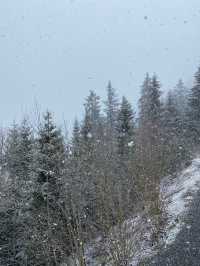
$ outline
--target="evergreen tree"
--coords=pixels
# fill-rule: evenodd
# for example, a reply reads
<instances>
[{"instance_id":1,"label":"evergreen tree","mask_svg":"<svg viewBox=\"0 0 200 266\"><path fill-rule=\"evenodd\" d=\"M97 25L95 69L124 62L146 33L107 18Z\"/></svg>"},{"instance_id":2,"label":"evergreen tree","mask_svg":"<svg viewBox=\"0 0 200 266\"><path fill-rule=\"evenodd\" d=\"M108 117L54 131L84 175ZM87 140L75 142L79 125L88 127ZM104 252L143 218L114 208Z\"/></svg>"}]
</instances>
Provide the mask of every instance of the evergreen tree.
<instances>
[{"instance_id":1,"label":"evergreen tree","mask_svg":"<svg viewBox=\"0 0 200 266\"><path fill-rule=\"evenodd\" d=\"M20 176L21 171L19 146L20 140L20 132L19 127L15 122L9 130L7 139L6 144L6 151L5 155L6 163L6 169L8 173L9 180L9 184L7 192L8 196L9 194L11 204L9 205L9 209L10 216L7 212L7 217L11 218L8 224L12 233L11 235L8 235L8 240L11 243L7 243L8 249L8 253L9 251L12 260L14 261L16 256L19 251L19 248L17 244L18 239L18 231L20 227L18 223L18 219L22 208L22 192ZM12 246L9 244L12 243Z\"/></svg>"},{"instance_id":2,"label":"evergreen tree","mask_svg":"<svg viewBox=\"0 0 200 266\"><path fill-rule=\"evenodd\" d=\"M164 147L165 161L164 167L166 168L166 172L169 173L175 172L180 166L188 157L189 153L186 149L186 146L184 134L182 120L182 116L176 104L176 98L174 97L174 93L170 91L168 94L166 102L164 108L163 116L162 131L163 129L162 135Z\"/></svg>"},{"instance_id":3,"label":"evergreen tree","mask_svg":"<svg viewBox=\"0 0 200 266\"><path fill-rule=\"evenodd\" d=\"M134 189L132 172L129 167L132 165L135 152L135 127L134 112L131 105L127 99L123 96L118 115L117 128L117 145L118 143L117 155L114 163L113 161L113 165L116 169L115 173L111 172L113 177L113 183L117 185L112 187L112 192L114 200L114 204L116 204L116 208L115 219L123 219L127 214L129 210L133 205L133 200ZM122 213L120 218L120 216L118 212Z\"/></svg>"},{"instance_id":4,"label":"evergreen tree","mask_svg":"<svg viewBox=\"0 0 200 266\"><path fill-rule=\"evenodd\" d=\"M149 107L150 115L150 120L155 123L158 123L159 125L159 121L161 116L161 109L162 111L160 98L161 94L160 87L160 82L158 80L156 75L153 75L152 82L151 81L150 99L149 103L150 103Z\"/></svg>"},{"instance_id":5,"label":"evergreen tree","mask_svg":"<svg viewBox=\"0 0 200 266\"><path fill-rule=\"evenodd\" d=\"M12 128L10 130L8 134L6 149L6 155L7 167L10 174L11 178L15 178L19 179L24 182L28 180L31 173L31 169L33 160L33 146L34 142L32 132L27 119L24 119L21 125L14 124Z\"/></svg>"},{"instance_id":6,"label":"evergreen tree","mask_svg":"<svg viewBox=\"0 0 200 266\"><path fill-rule=\"evenodd\" d=\"M170 138L172 138L180 132L180 116L177 108L176 101L172 92L170 91L167 96L166 102L164 108L164 117L163 121L165 128L166 135Z\"/></svg>"},{"instance_id":7,"label":"evergreen tree","mask_svg":"<svg viewBox=\"0 0 200 266\"><path fill-rule=\"evenodd\" d=\"M109 132L110 130L110 135L114 135L116 129L116 125L119 111L119 104L115 89L112 86L111 81L109 81L107 88L107 99L105 102L105 109L107 125Z\"/></svg>"},{"instance_id":8,"label":"evergreen tree","mask_svg":"<svg viewBox=\"0 0 200 266\"><path fill-rule=\"evenodd\" d=\"M33 168L34 141L32 130L29 124L29 122L25 117L20 125L19 132L19 141L18 145L19 161L19 170L18 187L19 185L18 191L20 192L20 196L21 200L20 201L21 205L19 215L17 227L19 228L18 239L18 246L20 250L17 256L17 260L20 266L21 265L27 264L28 254L28 249L30 242L30 224L31 226L30 219L30 208L32 199L33 185L33 175L34 177Z\"/></svg>"},{"instance_id":9,"label":"evergreen tree","mask_svg":"<svg viewBox=\"0 0 200 266\"><path fill-rule=\"evenodd\" d=\"M5 148L5 160L6 170L4 174L7 173L7 182L1 175L1 192L0 227L1 228L0 235L0 247L4 247L0 251L0 263L3 265L14 265L16 256L19 251L17 244L18 236L18 228L16 220L21 207L20 200L21 202L20 194L21 188L18 184L19 156L18 148L19 138L19 130L18 126L15 122L12 127L9 129L6 141ZM3 183L7 183L5 187Z\"/></svg>"},{"instance_id":10,"label":"evergreen tree","mask_svg":"<svg viewBox=\"0 0 200 266\"><path fill-rule=\"evenodd\" d=\"M180 114L183 121L186 119L186 114L188 107L188 94L189 94L188 90L184 84L184 82L180 79L175 87L174 92L173 90L173 95L175 99L176 105L176 109L177 107L178 111Z\"/></svg>"},{"instance_id":11,"label":"evergreen tree","mask_svg":"<svg viewBox=\"0 0 200 266\"><path fill-rule=\"evenodd\" d=\"M162 134L161 125L163 109L160 99L161 93L160 88L160 84L155 74L151 79L147 73L144 83L142 87L142 94L139 103L139 119L138 140L137 155L139 176L140 180L137 180L139 188L145 199L146 204L148 201L148 205L149 215L154 219L155 232L155 236L158 237L161 230L160 226L162 223L162 208L160 200L160 192L159 190L161 177L163 176L163 166L164 160L163 155Z\"/></svg>"},{"instance_id":12,"label":"evergreen tree","mask_svg":"<svg viewBox=\"0 0 200 266\"><path fill-rule=\"evenodd\" d=\"M61 259L64 254L65 254L68 247L66 241L66 228L65 221L63 218L62 206L63 202L62 194L63 178L63 169L65 157L65 153L63 137L60 130L54 125L51 113L47 111L44 116L44 119L39 131L38 142L38 149L36 161L37 171L34 193L33 206L33 217L36 217L33 221L33 229L32 250L30 256L32 260L38 263L39 260L46 265L56 265Z\"/></svg>"},{"instance_id":13,"label":"evergreen tree","mask_svg":"<svg viewBox=\"0 0 200 266\"><path fill-rule=\"evenodd\" d=\"M158 155L158 149L161 144L161 127L162 111L162 106L160 98L161 94L160 88L160 84L155 74L151 79L147 73L144 83L142 87L141 97L139 101L139 136L142 150L148 149L150 152Z\"/></svg>"},{"instance_id":14,"label":"evergreen tree","mask_svg":"<svg viewBox=\"0 0 200 266\"><path fill-rule=\"evenodd\" d=\"M82 170L84 163L84 159L83 146L82 148L83 143L82 142L80 128L78 120L76 119L74 123L74 125L71 144L71 155L68 160L66 170L68 178L68 183L71 185L67 186L71 189L68 189L67 194L68 202L73 202L74 205L78 207L78 205L80 206L81 205L82 207L81 201L82 196L82 183L83 185L84 181L82 178Z\"/></svg>"},{"instance_id":15,"label":"evergreen tree","mask_svg":"<svg viewBox=\"0 0 200 266\"><path fill-rule=\"evenodd\" d=\"M199 145L200 143L200 68L199 68L195 75L195 80L194 85L189 96L189 102L188 121L188 126L189 134L193 141L195 145Z\"/></svg>"},{"instance_id":16,"label":"evergreen tree","mask_svg":"<svg viewBox=\"0 0 200 266\"><path fill-rule=\"evenodd\" d=\"M19 177L20 173L20 154L19 150L20 136L19 127L15 122L10 130L9 129L6 145L6 157L7 169L11 178L13 179Z\"/></svg>"},{"instance_id":17,"label":"evergreen tree","mask_svg":"<svg viewBox=\"0 0 200 266\"><path fill-rule=\"evenodd\" d=\"M160 140L160 134L162 114L163 108L162 109L162 104L160 99L161 93L160 88L160 84L155 74L151 79L147 73L145 80L143 84L141 93L141 97L139 101L139 133L141 138L144 138L143 141L149 142L149 145L154 146L158 145ZM143 145L146 147L147 143Z\"/></svg>"},{"instance_id":18,"label":"evergreen tree","mask_svg":"<svg viewBox=\"0 0 200 266\"><path fill-rule=\"evenodd\" d=\"M109 81L107 88L107 99L105 102L105 109L106 121L105 125L106 139L106 143L108 151L108 153L114 155L116 151L117 147L117 132L116 127L117 129L117 124L119 109L119 104L117 96L115 90L112 86L111 82Z\"/></svg>"},{"instance_id":19,"label":"evergreen tree","mask_svg":"<svg viewBox=\"0 0 200 266\"><path fill-rule=\"evenodd\" d=\"M98 138L100 125L101 124L100 105L100 97L96 95L97 94L93 91L90 91L90 93L86 100L85 107L85 115L81 131L83 139L85 140L94 139Z\"/></svg>"},{"instance_id":20,"label":"evergreen tree","mask_svg":"<svg viewBox=\"0 0 200 266\"><path fill-rule=\"evenodd\" d=\"M142 86L141 95L141 96L139 100L139 126L140 128L144 127L149 119L149 102L150 96L151 82L151 78L150 78L148 73L147 72L144 82Z\"/></svg>"},{"instance_id":21,"label":"evergreen tree","mask_svg":"<svg viewBox=\"0 0 200 266\"><path fill-rule=\"evenodd\" d=\"M14 241L11 242L15 247L13 254L15 258L17 265L24 265L27 259L27 254L26 252L30 237L29 232L29 212L32 188L32 168L33 158L32 154L33 146L33 140L30 127L28 126L28 122L25 118L20 126L14 124L12 129L10 129L9 134L7 141L6 157L7 163L7 170L9 174L10 185L7 193L10 193L10 200L12 203L12 213L14 217L12 217L13 221L12 226L16 228L13 232L14 236Z\"/></svg>"},{"instance_id":22,"label":"evergreen tree","mask_svg":"<svg viewBox=\"0 0 200 266\"><path fill-rule=\"evenodd\" d=\"M29 180L32 171L33 163L33 156L34 140L32 130L27 119L24 119L20 127L20 138L19 143L20 163L20 175L23 180Z\"/></svg>"},{"instance_id":23,"label":"evergreen tree","mask_svg":"<svg viewBox=\"0 0 200 266\"><path fill-rule=\"evenodd\" d=\"M79 157L80 153L80 149L81 141L80 136L81 138L80 133L80 128L79 123L77 119L75 119L73 130L72 137L72 152L75 157Z\"/></svg>"},{"instance_id":24,"label":"evergreen tree","mask_svg":"<svg viewBox=\"0 0 200 266\"><path fill-rule=\"evenodd\" d=\"M6 136L6 132L2 129L0 129L0 174L1 176L4 172L6 164L5 163L5 152Z\"/></svg>"},{"instance_id":25,"label":"evergreen tree","mask_svg":"<svg viewBox=\"0 0 200 266\"><path fill-rule=\"evenodd\" d=\"M161 94L160 88L160 84L155 74L152 79L150 78L148 74L147 73L144 83L142 87L142 93L139 103L140 101L139 109L140 107L140 113L139 118L140 126L145 126L147 125L151 127L155 127L159 124L161 116L161 109L162 111L160 98Z\"/></svg>"},{"instance_id":26,"label":"evergreen tree","mask_svg":"<svg viewBox=\"0 0 200 266\"><path fill-rule=\"evenodd\" d=\"M123 97L122 100L121 106L119 111L118 120L117 130L118 134L118 151L120 155L128 156L130 151L133 151L134 141L135 141L134 138L134 113L131 105L125 97Z\"/></svg>"},{"instance_id":27,"label":"evergreen tree","mask_svg":"<svg viewBox=\"0 0 200 266\"><path fill-rule=\"evenodd\" d=\"M89 96L87 97L85 105L85 113L83 122L81 128L81 152L83 155L85 164L85 168L84 172L87 173L91 174L91 167L94 167L94 162L97 162L97 158L100 154L99 149L102 147L103 143L102 143L104 136L104 122L102 116L101 117L100 97L96 95L95 91L91 91Z\"/></svg>"}]
</instances>

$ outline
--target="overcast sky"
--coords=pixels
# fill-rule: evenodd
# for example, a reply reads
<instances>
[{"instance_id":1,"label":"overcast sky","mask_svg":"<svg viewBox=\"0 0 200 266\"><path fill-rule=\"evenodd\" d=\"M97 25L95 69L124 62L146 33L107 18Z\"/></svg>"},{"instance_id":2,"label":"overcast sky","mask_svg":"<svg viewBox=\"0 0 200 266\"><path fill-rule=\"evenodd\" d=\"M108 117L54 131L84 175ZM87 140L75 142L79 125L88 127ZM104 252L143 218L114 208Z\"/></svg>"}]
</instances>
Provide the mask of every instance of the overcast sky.
<instances>
[{"instance_id":1,"label":"overcast sky","mask_svg":"<svg viewBox=\"0 0 200 266\"><path fill-rule=\"evenodd\" d=\"M156 72L162 82L163 90L167 90L175 85L178 79L182 78L189 85L192 81L192 77L200 61L200 0L170 0L166 1L156 0L42 0L6 0L0 2L0 123L4 126L9 124L15 119L19 119L23 112L31 110L36 99L44 110L48 108L54 112L59 122L64 118L68 121L72 121L76 115L80 117L83 102L90 89L95 89L100 96L104 96L107 83L111 80L114 87L118 89L119 95L125 94L132 102L136 106L140 90L140 86L147 71L151 73Z\"/></svg>"}]
</instances>

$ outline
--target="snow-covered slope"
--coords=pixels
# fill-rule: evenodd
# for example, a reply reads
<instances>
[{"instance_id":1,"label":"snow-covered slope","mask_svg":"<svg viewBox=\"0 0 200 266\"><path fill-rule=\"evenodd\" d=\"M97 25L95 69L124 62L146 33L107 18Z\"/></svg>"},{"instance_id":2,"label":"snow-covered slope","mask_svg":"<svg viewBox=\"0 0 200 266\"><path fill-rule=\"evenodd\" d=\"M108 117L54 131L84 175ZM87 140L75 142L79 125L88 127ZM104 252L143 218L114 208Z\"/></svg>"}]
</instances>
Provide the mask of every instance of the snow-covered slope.
<instances>
[{"instance_id":1,"label":"snow-covered slope","mask_svg":"<svg viewBox=\"0 0 200 266\"><path fill-rule=\"evenodd\" d=\"M191 165L175 177L169 176L163 179L160 190L160 195L165 207L167 217L167 221L165 229L165 237L161 240L162 246L166 248L168 246L173 242L184 224L184 219L190 206L190 204L195 196L197 191L200 190L200 158L197 158L192 161ZM124 230L124 235L128 236L127 241L125 244L130 246L129 261L128 265L135 266L139 265L139 262L144 259L156 255L157 251L157 247L152 245L151 237L153 233L153 229L151 221L145 214L146 213L142 212L124 222L121 228ZM106 239L100 237L93 241L86 248L85 253L87 266L101 265L102 257L107 256L109 257L110 250L109 249L109 241L113 236L118 239L117 227L111 230L110 235L108 235ZM106 266L114 264L107 261Z\"/></svg>"},{"instance_id":2,"label":"snow-covered slope","mask_svg":"<svg viewBox=\"0 0 200 266\"><path fill-rule=\"evenodd\" d=\"M192 164L179 175L175 179L165 178L163 181L161 188L162 197L165 203L167 213L168 217L168 222L166 230L166 245L170 245L175 239L180 230L184 224L184 221L183 221L192 200L196 193L200 188L200 158L192 160Z\"/></svg>"},{"instance_id":3,"label":"snow-covered slope","mask_svg":"<svg viewBox=\"0 0 200 266\"><path fill-rule=\"evenodd\" d=\"M169 176L163 179L160 190L160 195L162 200L164 204L167 217L167 221L165 229L165 236L162 240L162 245L166 248L173 243L181 229L184 225L184 220L190 207L191 203L194 198L196 194L200 189L200 158L197 158L192 161L191 165L184 170L175 177ZM156 247L148 246L146 242L146 246L141 247L140 252L136 253L132 261L131 265L134 266L138 265L138 262L145 257L147 258L152 256L157 253Z\"/></svg>"},{"instance_id":4,"label":"snow-covered slope","mask_svg":"<svg viewBox=\"0 0 200 266\"><path fill-rule=\"evenodd\" d=\"M162 238L162 243L165 248L173 243L181 229L184 225L184 220L190 207L191 203L194 198L196 194L200 189L200 158L197 158L192 161L191 165L180 173L175 177L169 176L163 179L160 190L161 194L161 198L164 203L165 209L167 216L167 221L165 230L165 236L163 240ZM145 257L151 257L157 253L156 247L146 245L141 248L140 252L136 253L130 265L136 266L141 259Z\"/></svg>"}]
</instances>

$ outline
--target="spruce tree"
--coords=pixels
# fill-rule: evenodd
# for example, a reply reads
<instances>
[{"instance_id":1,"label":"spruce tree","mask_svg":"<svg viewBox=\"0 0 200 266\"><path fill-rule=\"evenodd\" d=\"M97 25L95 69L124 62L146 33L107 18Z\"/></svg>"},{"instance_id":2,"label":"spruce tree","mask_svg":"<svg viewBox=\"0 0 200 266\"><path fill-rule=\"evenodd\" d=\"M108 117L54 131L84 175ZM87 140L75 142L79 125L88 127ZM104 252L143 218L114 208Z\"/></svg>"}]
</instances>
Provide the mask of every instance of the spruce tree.
<instances>
[{"instance_id":1,"label":"spruce tree","mask_svg":"<svg viewBox=\"0 0 200 266\"><path fill-rule=\"evenodd\" d=\"M183 79L180 79L175 87L175 88L172 93L175 99L176 105L177 108L180 114L183 121L184 122L186 118L186 114L188 107L188 97L189 92L187 88L182 80Z\"/></svg>"},{"instance_id":2,"label":"spruce tree","mask_svg":"<svg viewBox=\"0 0 200 266\"><path fill-rule=\"evenodd\" d=\"M79 123L77 119L75 119L74 124L72 136L72 152L73 156L78 157L80 156L80 150L81 146L80 148L81 143L80 134L80 127Z\"/></svg>"},{"instance_id":3,"label":"spruce tree","mask_svg":"<svg viewBox=\"0 0 200 266\"><path fill-rule=\"evenodd\" d=\"M151 79L147 73L145 80L143 84L141 93L141 97L139 101L139 129L140 147L144 152L144 157L148 156L152 157L153 156L159 156L159 148L161 144L161 123L163 110L162 105L160 98L161 94L160 88L160 84L155 74ZM145 152L146 148L149 152L147 153ZM152 152L152 155L148 154Z\"/></svg>"},{"instance_id":4,"label":"spruce tree","mask_svg":"<svg viewBox=\"0 0 200 266\"><path fill-rule=\"evenodd\" d=\"M161 115L161 103L160 98L161 94L160 87L160 82L158 80L156 75L153 75L152 81L151 82L150 99L149 103L150 103L149 107L150 115L150 119L154 124L154 122L159 124L159 122Z\"/></svg>"},{"instance_id":5,"label":"spruce tree","mask_svg":"<svg viewBox=\"0 0 200 266\"><path fill-rule=\"evenodd\" d=\"M115 219L123 219L127 214L129 210L133 205L133 201L132 200L134 192L132 173L130 166L132 165L135 152L135 127L134 112L131 105L127 99L123 96L121 103L118 115L117 128L116 127L117 133L117 142L118 146L116 159L115 166L116 170L113 174L114 174L113 178L114 182L113 183L117 185L112 187L113 193L114 203L116 206L115 215L117 215Z\"/></svg>"},{"instance_id":6,"label":"spruce tree","mask_svg":"<svg viewBox=\"0 0 200 266\"><path fill-rule=\"evenodd\" d=\"M31 230L30 229L31 223L30 219L31 211L30 212L31 206L33 187L33 175L34 177L33 168L34 141L32 129L27 118L24 118L20 126L19 131L19 146L18 148L20 165L19 163L19 177L18 184L20 187L19 191L21 192L21 208L18 221L18 227L20 227L18 238L18 242L21 246L20 251L17 255L17 261L21 264L27 264L28 256L28 249L30 242L30 234Z\"/></svg>"},{"instance_id":7,"label":"spruce tree","mask_svg":"<svg viewBox=\"0 0 200 266\"><path fill-rule=\"evenodd\" d=\"M16 261L16 257L21 248L17 244L19 239L18 236L19 229L21 228L18 224L18 220L21 209L21 187L19 182L19 167L20 163L19 156L19 127L15 122L12 127L9 129L7 138L6 143L5 157L7 177L7 186L1 191L5 194L1 199L4 204L4 208L1 208L1 214L0 225L1 229L0 240L0 246L5 248L2 250L0 250L0 262L4 265L13 265ZM7 201L5 201L5 197L7 197Z\"/></svg>"},{"instance_id":8,"label":"spruce tree","mask_svg":"<svg viewBox=\"0 0 200 266\"><path fill-rule=\"evenodd\" d=\"M117 133L118 131L118 150L119 154L128 158L129 154L129 153L133 151L134 141L135 141L134 138L134 113L131 105L125 97L123 97L122 100L118 116Z\"/></svg>"},{"instance_id":9,"label":"spruce tree","mask_svg":"<svg viewBox=\"0 0 200 266\"><path fill-rule=\"evenodd\" d=\"M46 265L54 265L58 264L68 248L66 240L67 237L65 219L63 219L63 200L62 196L63 178L63 169L65 157L64 141L60 130L55 125L53 121L52 115L48 110L44 116L43 122L40 127L37 141L36 170L35 187L33 195L34 196L33 203L33 217L35 217L33 221L33 228L32 251L30 255L32 260L34 261L34 253L38 255L35 258L35 264L39 260Z\"/></svg>"},{"instance_id":10,"label":"spruce tree","mask_svg":"<svg viewBox=\"0 0 200 266\"><path fill-rule=\"evenodd\" d=\"M104 121L101 115L100 98L94 91L91 91L89 96L87 97L86 102L84 105L85 109L84 119L83 120L80 133L81 133L81 153L83 154L85 163L85 173L91 173L90 169L95 166L94 165L95 159L96 158L100 155L99 149L103 145L102 142L104 135Z\"/></svg>"},{"instance_id":11,"label":"spruce tree","mask_svg":"<svg viewBox=\"0 0 200 266\"><path fill-rule=\"evenodd\" d=\"M160 185L160 181L163 174L163 159L162 134L161 126L162 116L163 110L160 98L161 94L160 88L160 84L155 74L151 79L147 73L144 83L143 82L142 91L141 97L139 103L139 118L138 141L137 157L138 163L138 169L143 168L140 174L140 180L138 180L138 186L143 194L146 202L148 202L149 215L153 218L155 227L155 236L159 237L160 227L162 220L162 208L160 200L160 194L159 189Z\"/></svg>"},{"instance_id":12,"label":"spruce tree","mask_svg":"<svg viewBox=\"0 0 200 266\"><path fill-rule=\"evenodd\" d=\"M107 88L107 99L105 102L105 111L107 124L108 130L109 130L111 135L114 135L116 129L116 125L119 111L119 104L115 89L112 86L111 81L109 81Z\"/></svg>"},{"instance_id":13,"label":"spruce tree","mask_svg":"<svg viewBox=\"0 0 200 266\"><path fill-rule=\"evenodd\" d=\"M158 80L156 75L154 75L151 79L147 73L144 83L143 82L141 97L139 101L139 110L140 108L139 118L140 126L144 126L155 127L159 124L161 116L161 111L162 111L160 98L161 94L160 88L160 84Z\"/></svg>"},{"instance_id":14,"label":"spruce tree","mask_svg":"<svg viewBox=\"0 0 200 266\"><path fill-rule=\"evenodd\" d=\"M7 139L6 144L6 159L7 167L10 177L13 179L19 178L20 172L20 153L19 149L20 137L19 127L15 122L10 130L9 130Z\"/></svg>"},{"instance_id":15,"label":"spruce tree","mask_svg":"<svg viewBox=\"0 0 200 266\"><path fill-rule=\"evenodd\" d=\"M188 120L188 127L189 135L192 139L192 140L195 145L199 145L200 143L200 66L197 72L196 71L194 85L189 96L189 101Z\"/></svg>"},{"instance_id":16,"label":"spruce tree","mask_svg":"<svg viewBox=\"0 0 200 266\"><path fill-rule=\"evenodd\" d=\"M109 81L107 88L107 98L105 102L104 101L105 107L105 109L104 109L106 117L105 120L105 125L106 143L107 149L109 154L113 156L115 155L117 148L117 132L116 127L117 129L117 124L119 109L119 104L115 89L112 86L111 81Z\"/></svg>"},{"instance_id":17,"label":"spruce tree","mask_svg":"<svg viewBox=\"0 0 200 266\"><path fill-rule=\"evenodd\" d=\"M30 213L30 206L32 187L33 189L32 183L33 171L32 173L33 157L33 139L31 129L28 124L28 120L24 119L21 126L14 124L12 129L9 131L9 135L7 141L6 159L7 161L7 170L9 173L10 185L8 193L10 193L13 201L13 215L15 215L13 226L15 226L14 235L15 255L15 259L17 264L21 265L25 264L27 260L27 247L29 244L30 238L29 229L30 221L29 217Z\"/></svg>"},{"instance_id":18,"label":"spruce tree","mask_svg":"<svg viewBox=\"0 0 200 266\"><path fill-rule=\"evenodd\" d=\"M82 155L81 160L81 173L83 197L85 199L84 203L85 203L84 209L88 218L88 224L99 224L100 214L100 208L102 211L102 192L103 190L102 185L104 178L105 156L109 154L107 153L106 138L106 132L105 119L101 113L100 99L95 92L91 91L89 96L86 100L85 107L85 114L81 129L81 151ZM107 160L111 157L107 156Z\"/></svg>"},{"instance_id":19,"label":"spruce tree","mask_svg":"<svg viewBox=\"0 0 200 266\"><path fill-rule=\"evenodd\" d=\"M141 128L145 126L146 126L147 122L149 119L149 102L150 96L151 82L151 78L150 78L148 73L147 72L145 79L143 83L141 92L141 96L139 100L139 127Z\"/></svg>"},{"instance_id":20,"label":"spruce tree","mask_svg":"<svg viewBox=\"0 0 200 266\"><path fill-rule=\"evenodd\" d=\"M20 163L20 175L23 180L29 180L32 173L33 161L34 140L32 130L30 124L29 126L29 122L25 117L25 120L24 118L20 127L20 138L19 143Z\"/></svg>"},{"instance_id":21,"label":"spruce tree","mask_svg":"<svg viewBox=\"0 0 200 266\"><path fill-rule=\"evenodd\" d=\"M90 93L86 100L86 103L84 104L85 110L85 114L83 124L81 129L81 133L84 140L97 139L99 134L99 131L101 123L100 104L100 97L96 95L97 94L93 91L90 91Z\"/></svg>"},{"instance_id":22,"label":"spruce tree","mask_svg":"<svg viewBox=\"0 0 200 266\"><path fill-rule=\"evenodd\" d=\"M186 145L184 136L182 120L182 116L177 105L176 104L176 97L175 99L174 94L171 90L168 94L165 105L164 106L163 118L162 127L162 135L164 147L165 161L165 163L163 167L165 167L167 173L171 173L176 171L180 166L188 157L189 154L186 149Z\"/></svg>"},{"instance_id":23,"label":"spruce tree","mask_svg":"<svg viewBox=\"0 0 200 266\"><path fill-rule=\"evenodd\" d=\"M166 102L164 108L163 122L163 126L165 127L166 134L169 138L173 138L175 136L179 134L180 130L180 117L179 112L176 105L176 100L174 97L173 93L170 91L167 96Z\"/></svg>"}]
</instances>

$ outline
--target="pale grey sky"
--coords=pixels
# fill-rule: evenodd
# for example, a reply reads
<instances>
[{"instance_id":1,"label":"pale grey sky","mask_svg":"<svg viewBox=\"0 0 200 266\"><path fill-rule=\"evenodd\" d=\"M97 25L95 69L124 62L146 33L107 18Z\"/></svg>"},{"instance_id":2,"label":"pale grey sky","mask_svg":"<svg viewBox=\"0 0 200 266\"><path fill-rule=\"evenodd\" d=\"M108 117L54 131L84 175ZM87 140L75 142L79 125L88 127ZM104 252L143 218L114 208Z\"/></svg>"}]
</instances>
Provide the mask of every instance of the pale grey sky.
<instances>
[{"instance_id":1,"label":"pale grey sky","mask_svg":"<svg viewBox=\"0 0 200 266\"><path fill-rule=\"evenodd\" d=\"M118 90L120 96L124 94L136 105L139 96L140 86L147 71L157 73L165 90L174 86L180 77L187 83L191 83L192 77L200 61L200 0L170 0L166 1L156 0L30 0L4 0L0 4L0 124L4 126L19 118L23 112L31 110L35 99L39 102L44 111L47 107L55 113L58 121L62 121L63 114L67 121L72 121L76 115L81 116L83 102L90 89L95 89L100 96L105 96L105 88L109 79Z\"/></svg>"}]
</instances>

